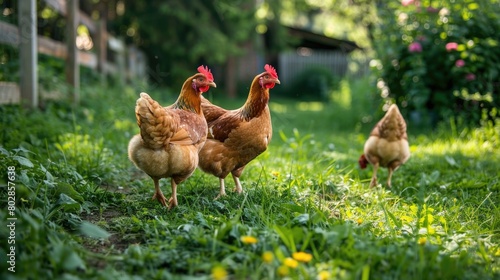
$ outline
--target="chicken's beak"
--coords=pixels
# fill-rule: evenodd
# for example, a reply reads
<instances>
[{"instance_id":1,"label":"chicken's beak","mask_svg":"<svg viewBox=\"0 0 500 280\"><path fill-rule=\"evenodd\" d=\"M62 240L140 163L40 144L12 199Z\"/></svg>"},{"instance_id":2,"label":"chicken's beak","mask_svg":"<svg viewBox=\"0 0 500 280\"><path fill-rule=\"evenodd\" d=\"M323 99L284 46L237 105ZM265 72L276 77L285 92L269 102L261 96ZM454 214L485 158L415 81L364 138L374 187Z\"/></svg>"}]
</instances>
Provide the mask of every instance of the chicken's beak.
<instances>
[{"instance_id":1,"label":"chicken's beak","mask_svg":"<svg viewBox=\"0 0 500 280\"><path fill-rule=\"evenodd\" d=\"M216 88L216 86L215 82L209 82L208 85L214 88Z\"/></svg>"},{"instance_id":2,"label":"chicken's beak","mask_svg":"<svg viewBox=\"0 0 500 280\"><path fill-rule=\"evenodd\" d=\"M281 84L280 83L279 79L275 79L275 81L273 81L277 84Z\"/></svg>"}]
</instances>

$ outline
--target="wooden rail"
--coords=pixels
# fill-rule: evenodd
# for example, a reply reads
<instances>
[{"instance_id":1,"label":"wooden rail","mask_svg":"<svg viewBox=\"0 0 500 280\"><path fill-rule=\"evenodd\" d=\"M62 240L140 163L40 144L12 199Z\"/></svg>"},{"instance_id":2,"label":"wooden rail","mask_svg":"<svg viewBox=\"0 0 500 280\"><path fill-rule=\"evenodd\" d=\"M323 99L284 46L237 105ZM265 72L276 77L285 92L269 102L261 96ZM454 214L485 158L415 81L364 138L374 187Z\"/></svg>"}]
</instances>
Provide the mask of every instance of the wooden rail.
<instances>
[{"instance_id":1,"label":"wooden rail","mask_svg":"<svg viewBox=\"0 0 500 280\"><path fill-rule=\"evenodd\" d=\"M102 18L97 21L92 20L88 15L78 9L78 0L42 0L52 9L67 19L66 37L71 39L66 42L61 42L36 34L37 27L36 10L36 0L18 0L19 20L19 27L0 20L0 44L13 46L20 49L20 77L19 86L14 86L10 83L0 83L0 104L21 102L28 107L38 107L38 86L37 66L38 62L36 52L66 60L65 67L66 81L71 87L72 97L76 106L79 102L79 90L80 84L79 79L80 75L79 70L80 65L99 71L103 76L109 73L117 75L123 84L127 77L131 79L137 76L144 77L146 72L145 60L133 59L137 57L143 58L144 56L137 48L133 47L129 50L122 41L110 35L106 30L106 19ZM94 44L94 52L78 50L75 43L77 35L76 30L80 24L85 25L89 31ZM116 62L107 61L107 55L108 48L115 53ZM127 60L130 65L126 65Z\"/></svg>"}]
</instances>

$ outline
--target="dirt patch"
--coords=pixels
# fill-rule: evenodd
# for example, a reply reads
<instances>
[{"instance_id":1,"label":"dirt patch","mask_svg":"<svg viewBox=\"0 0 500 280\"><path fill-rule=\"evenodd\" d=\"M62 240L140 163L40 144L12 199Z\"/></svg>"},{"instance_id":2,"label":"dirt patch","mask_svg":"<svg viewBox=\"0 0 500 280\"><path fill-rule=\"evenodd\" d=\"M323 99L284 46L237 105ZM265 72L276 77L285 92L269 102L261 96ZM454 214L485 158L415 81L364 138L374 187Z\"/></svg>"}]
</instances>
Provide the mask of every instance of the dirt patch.
<instances>
[{"instance_id":1,"label":"dirt patch","mask_svg":"<svg viewBox=\"0 0 500 280\"><path fill-rule=\"evenodd\" d=\"M122 234L108 230L111 235L107 240L100 240L89 238L83 238L82 245L91 252L104 255L116 255L123 254L128 247L132 244L140 243L139 241L128 238L124 238ZM116 209L107 209L100 213L81 213L81 219L97 225L100 223L113 224L113 219L124 215ZM92 267L103 268L107 265L107 261L104 259L97 258L93 259L89 259L88 262Z\"/></svg>"}]
</instances>

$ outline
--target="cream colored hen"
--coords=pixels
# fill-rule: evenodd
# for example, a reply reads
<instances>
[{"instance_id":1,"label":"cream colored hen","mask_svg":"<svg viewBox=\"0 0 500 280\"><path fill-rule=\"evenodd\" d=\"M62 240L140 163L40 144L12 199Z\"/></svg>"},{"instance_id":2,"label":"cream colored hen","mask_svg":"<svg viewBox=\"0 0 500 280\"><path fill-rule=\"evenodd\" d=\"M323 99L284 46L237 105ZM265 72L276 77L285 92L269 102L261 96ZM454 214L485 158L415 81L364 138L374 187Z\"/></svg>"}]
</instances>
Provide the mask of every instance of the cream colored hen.
<instances>
[{"instance_id":1,"label":"cream colored hen","mask_svg":"<svg viewBox=\"0 0 500 280\"><path fill-rule=\"evenodd\" d=\"M359 164L362 169L366 168L368 162L373 165L373 173L370 185L372 187L377 184L377 172L379 167L384 167L388 168L388 176L387 185L391 188L391 178L395 170L409 159L410 153L407 133L406 130L406 123L399 110L396 104L392 104L384 116L376 125L371 132L369 137L365 143L364 148L364 153L359 160Z\"/></svg>"},{"instance_id":2,"label":"cream colored hen","mask_svg":"<svg viewBox=\"0 0 500 280\"><path fill-rule=\"evenodd\" d=\"M175 103L167 107L163 107L146 93L141 93L135 108L137 123L140 128L140 134L134 136L130 141L128 147L128 152L130 160L154 180L155 192L152 199L157 199L162 205L166 206L166 200L160 188L159 182L160 178L171 178L172 195L169 201L169 209L178 205L177 198L177 185L191 176L198 164L198 153L205 143L207 136L207 124L201 109L201 93L208 91L210 86L215 87L212 74L208 69L200 66L197 74L190 77L184 82L180 95Z\"/></svg>"}]
</instances>

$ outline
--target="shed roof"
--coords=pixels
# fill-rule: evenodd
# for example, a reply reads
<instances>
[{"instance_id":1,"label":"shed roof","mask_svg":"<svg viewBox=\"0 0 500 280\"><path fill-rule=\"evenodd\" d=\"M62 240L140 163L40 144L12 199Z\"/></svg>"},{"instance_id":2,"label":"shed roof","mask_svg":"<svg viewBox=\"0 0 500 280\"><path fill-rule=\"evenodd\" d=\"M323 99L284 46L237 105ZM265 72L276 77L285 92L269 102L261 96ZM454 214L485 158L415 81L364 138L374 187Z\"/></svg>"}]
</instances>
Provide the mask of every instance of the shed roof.
<instances>
[{"instance_id":1,"label":"shed roof","mask_svg":"<svg viewBox=\"0 0 500 280\"><path fill-rule=\"evenodd\" d=\"M356 49L361 49L355 42L346 40L338 39L322 35L305 29L288 26L285 26L291 36L299 39L295 47L305 47L313 49L338 50L346 52L350 52Z\"/></svg>"}]
</instances>

